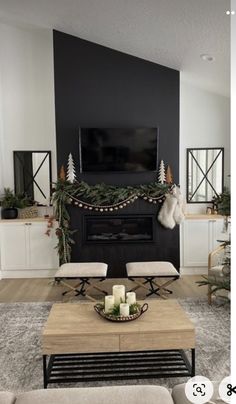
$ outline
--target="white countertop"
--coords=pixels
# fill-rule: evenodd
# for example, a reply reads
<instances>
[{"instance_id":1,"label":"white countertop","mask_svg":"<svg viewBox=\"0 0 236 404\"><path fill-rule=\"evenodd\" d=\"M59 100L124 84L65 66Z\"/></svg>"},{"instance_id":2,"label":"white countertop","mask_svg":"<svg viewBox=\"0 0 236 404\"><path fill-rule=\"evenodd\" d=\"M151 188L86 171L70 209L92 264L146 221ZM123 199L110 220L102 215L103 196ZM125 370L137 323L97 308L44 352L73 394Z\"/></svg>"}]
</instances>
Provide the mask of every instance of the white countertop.
<instances>
[{"instance_id":1,"label":"white countertop","mask_svg":"<svg viewBox=\"0 0 236 404\"><path fill-rule=\"evenodd\" d=\"M26 218L22 219L24 218L8 219L0 219L0 223L12 223L29 222L47 222L49 218L40 217L37 217L33 218Z\"/></svg>"}]
</instances>

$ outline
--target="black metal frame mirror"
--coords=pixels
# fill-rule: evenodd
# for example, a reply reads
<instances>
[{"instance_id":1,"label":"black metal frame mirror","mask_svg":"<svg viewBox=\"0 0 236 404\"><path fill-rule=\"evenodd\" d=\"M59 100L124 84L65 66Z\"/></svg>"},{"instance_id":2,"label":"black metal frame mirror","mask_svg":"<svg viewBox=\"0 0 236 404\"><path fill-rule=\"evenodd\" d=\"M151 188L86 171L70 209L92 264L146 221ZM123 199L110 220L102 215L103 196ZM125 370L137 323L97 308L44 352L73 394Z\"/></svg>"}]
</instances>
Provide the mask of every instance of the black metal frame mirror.
<instances>
[{"instance_id":1,"label":"black metal frame mirror","mask_svg":"<svg viewBox=\"0 0 236 404\"><path fill-rule=\"evenodd\" d=\"M217 196L223 192L224 182L224 148L187 148L187 203L208 203L212 202L213 196Z\"/></svg>"},{"instance_id":2,"label":"black metal frame mirror","mask_svg":"<svg viewBox=\"0 0 236 404\"><path fill-rule=\"evenodd\" d=\"M14 151L14 171L15 193L24 194L31 198L35 201L40 205L49 205L52 191L51 155L51 151L43 151Z\"/></svg>"}]
</instances>

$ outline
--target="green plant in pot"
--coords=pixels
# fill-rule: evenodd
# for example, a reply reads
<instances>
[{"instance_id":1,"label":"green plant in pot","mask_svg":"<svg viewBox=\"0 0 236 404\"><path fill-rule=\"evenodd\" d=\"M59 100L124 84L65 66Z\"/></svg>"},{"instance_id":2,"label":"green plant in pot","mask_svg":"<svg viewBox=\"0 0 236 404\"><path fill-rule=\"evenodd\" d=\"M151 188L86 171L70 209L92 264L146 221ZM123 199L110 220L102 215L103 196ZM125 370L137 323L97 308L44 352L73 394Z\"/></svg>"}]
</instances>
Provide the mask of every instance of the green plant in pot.
<instances>
[{"instance_id":1,"label":"green plant in pot","mask_svg":"<svg viewBox=\"0 0 236 404\"><path fill-rule=\"evenodd\" d=\"M217 196L213 197L213 203L216 207L218 214L221 214L223 217L224 215L224 228L223 232L227 232L228 229L229 217L231 213L231 197L229 189L228 189L225 187L222 193Z\"/></svg>"},{"instance_id":2,"label":"green plant in pot","mask_svg":"<svg viewBox=\"0 0 236 404\"><path fill-rule=\"evenodd\" d=\"M2 209L1 213L2 219L13 219L17 218L18 214L17 205L17 198L14 194L12 190L9 188L4 188L4 194L1 198L1 205Z\"/></svg>"},{"instance_id":3,"label":"green plant in pot","mask_svg":"<svg viewBox=\"0 0 236 404\"><path fill-rule=\"evenodd\" d=\"M4 188L4 195L1 197L0 202L1 208L2 206L1 215L2 219L16 219L18 215L18 209L16 208L24 208L31 205L32 204L28 197L24 195L15 195L13 191L9 188Z\"/></svg>"}]
</instances>

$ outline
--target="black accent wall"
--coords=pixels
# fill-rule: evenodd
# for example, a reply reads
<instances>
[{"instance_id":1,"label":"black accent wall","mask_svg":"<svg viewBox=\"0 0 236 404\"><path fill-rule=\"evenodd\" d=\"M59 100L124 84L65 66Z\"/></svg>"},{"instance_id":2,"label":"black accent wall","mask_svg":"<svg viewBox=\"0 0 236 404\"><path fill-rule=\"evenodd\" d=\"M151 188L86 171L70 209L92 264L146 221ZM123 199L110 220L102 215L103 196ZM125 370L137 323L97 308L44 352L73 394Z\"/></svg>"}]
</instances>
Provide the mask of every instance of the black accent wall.
<instances>
[{"instance_id":1,"label":"black accent wall","mask_svg":"<svg viewBox=\"0 0 236 404\"><path fill-rule=\"evenodd\" d=\"M109 268L108 277L120 278L126 276L126 269L125 265L127 262L142 261L169 261L179 270L179 227L177 226L172 230L168 230L162 227L156 219L156 216L159 206L151 204L142 200L138 200L125 208L118 211L113 211L110 215L119 217L119 214L124 215L149 215L153 215L154 231L154 241L149 243L139 242L131 244L127 243L88 244L85 242L84 231L83 232L85 216L90 215L98 216L98 212L89 212L86 210L70 206L69 210L71 218L72 227L79 230L73 236L75 243L72 249L72 262L91 262L91 261L106 262ZM107 216L110 214L106 212L105 215Z\"/></svg>"},{"instance_id":2,"label":"black accent wall","mask_svg":"<svg viewBox=\"0 0 236 404\"><path fill-rule=\"evenodd\" d=\"M79 127L118 127L122 128L159 127L159 159L171 165L175 183L179 183L179 72L175 70L128 55L78 38L58 31L53 31L54 43L55 98L56 118L57 152L58 171L63 163L66 167L68 155L71 152L77 165L79 160L78 133ZM164 229L157 223L158 243L153 243L153 251L150 246L145 247L143 261L157 258L171 260L178 268L179 264L179 233L178 228L173 231ZM81 174L79 178L92 184L103 182L114 184L136 184L147 183L156 179L158 173L150 172L143 173L131 173ZM91 257L91 261L95 259L94 248L84 246L78 231L77 242L72 253L72 260L77 261L82 261ZM135 246L119 247L116 254L124 256L124 260L138 259L140 246L135 251ZM83 212L76 208L72 208L72 227L81 229ZM103 253L98 245L100 260L102 255L105 262L110 260L111 250L104 249ZM137 213L138 202L127 209L123 209L122 213ZM150 213L150 207L148 203L142 202L142 213ZM120 274L117 268L114 276L124 273L124 267ZM156 213L156 206L152 206L153 215ZM118 250L122 248L122 255Z\"/></svg>"}]
</instances>

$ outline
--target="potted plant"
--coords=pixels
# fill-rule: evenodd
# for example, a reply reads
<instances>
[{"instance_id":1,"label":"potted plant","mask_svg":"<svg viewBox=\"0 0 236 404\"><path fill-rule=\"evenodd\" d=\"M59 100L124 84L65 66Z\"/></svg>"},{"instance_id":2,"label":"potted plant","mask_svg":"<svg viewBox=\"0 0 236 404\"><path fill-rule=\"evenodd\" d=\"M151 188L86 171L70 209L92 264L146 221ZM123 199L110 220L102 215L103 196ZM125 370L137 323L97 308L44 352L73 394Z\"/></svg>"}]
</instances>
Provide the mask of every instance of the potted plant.
<instances>
[{"instance_id":1,"label":"potted plant","mask_svg":"<svg viewBox=\"0 0 236 404\"><path fill-rule=\"evenodd\" d=\"M216 207L217 213L223 216L224 216L224 228L223 232L227 232L228 229L229 217L231 213L231 198L230 191L225 187L222 193L217 196L213 197L213 205Z\"/></svg>"},{"instance_id":2,"label":"potted plant","mask_svg":"<svg viewBox=\"0 0 236 404\"><path fill-rule=\"evenodd\" d=\"M24 208L31 205L31 202L27 196L23 195L15 195L13 191L9 188L4 188L4 194L0 200L0 204L2 208L1 215L2 219L16 219L18 215L18 209L16 208Z\"/></svg>"},{"instance_id":3,"label":"potted plant","mask_svg":"<svg viewBox=\"0 0 236 404\"><path fill-rule=\"evenodd\" d=\"M2 198L1 199L1 203L2 209L1 213L2 219L13 219L17 218L18 214L17 205L17 198L14 194L12 190L9 189L11 188L4 188L4 194Z\"/></svg>"}]
</instances>

